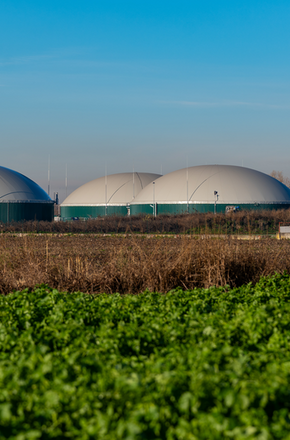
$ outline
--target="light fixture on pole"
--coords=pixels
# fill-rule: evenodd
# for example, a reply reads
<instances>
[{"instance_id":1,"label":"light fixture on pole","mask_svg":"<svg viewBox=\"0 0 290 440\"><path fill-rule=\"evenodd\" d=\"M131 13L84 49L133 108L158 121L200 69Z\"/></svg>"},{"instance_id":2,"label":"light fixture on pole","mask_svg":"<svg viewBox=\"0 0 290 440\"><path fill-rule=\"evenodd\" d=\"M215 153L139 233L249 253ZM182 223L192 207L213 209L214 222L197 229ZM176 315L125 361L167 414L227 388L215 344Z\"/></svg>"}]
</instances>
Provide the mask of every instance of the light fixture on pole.
<instances>
[{"instance_id":1,"label":"light fixture on pole","mask_svg":"<svg viewBox=\"0 0 290 440\"><path fill-rule=\"evenodd\" d=\"M153 205L154 217L156 217L156 209L155 194L155 180L153 183Z\"/></svg>"},{"instance_id":2,"label":"light fixture on pole","mask_svg":"<svg viewBox=\"0 0 290 440\"><path fill-rule=\"evenodd\" d=\"M153 183L153 204L149 206L153 208L153 216L156 217L156 210L155 195L155 181L151 182Z\"/></svg>"},{"instance_id":3,"label":"light fixture on pole","mask_svg":"<svg viewBox=\"0 0 290 440\"><path fill-rule=\"evenodd\" d=\"M214 208L214 214L216 214L216 204L218 200L219 194L218 196L218 191L214 191L214 195L216 198L215 197Z\"/></svg>"}]
</instances>

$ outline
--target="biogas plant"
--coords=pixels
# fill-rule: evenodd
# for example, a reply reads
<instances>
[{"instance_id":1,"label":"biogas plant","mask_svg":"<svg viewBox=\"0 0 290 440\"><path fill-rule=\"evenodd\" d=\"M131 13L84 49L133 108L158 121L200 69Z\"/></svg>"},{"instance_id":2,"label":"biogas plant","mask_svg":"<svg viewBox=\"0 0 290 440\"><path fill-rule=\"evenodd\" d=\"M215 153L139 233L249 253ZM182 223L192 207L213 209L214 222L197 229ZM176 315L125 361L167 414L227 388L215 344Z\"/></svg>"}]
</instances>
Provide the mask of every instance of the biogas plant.
<instances>
[{"instance_id":1,"label":"biogas plant","mask_svg":"<svg viewBox=\"0 0 290 440\"><path fill-rule=\"evenodd\" d=\"M205 212L222 213L239 210L284 209L290 208L290 189L276 179L256 170L236 166L220 165L208 165L204 166L196 166L178 170L162 176L158 174L136 172L115 174L98 178L87 183L77 189L68 196L60 206L60 215L62 220L81 219L86 219L104 216L120 215L125 216L130 215L147 214L155 216L162 214L180 214ZM42 221L52 221L54 217L54 202L42 188L29 178L15 171L0 166L0 222L5 223L31 220Z\"/></svg>"},{"instance_id":2,"label":"biogas plant","mask_svg":"<svg viewBox=\"0 0 290 440\"><path fill-rule=\"evenodd\" d=\"M83 185L68 196L61 205L61 216L63 220L74 218L82 218L86 219L109 215L129 215L148 214L156 216L162 214L206 213L204 212L222 213L239 210L284 209L290 208L290 189L280 182L267 174L251 169L237 166L221 165L208 165L204 166L196 166L178 170L162 176L157 174L143 173L125 173L110 175L96 179Z\"/></svg>"}]
</instances>

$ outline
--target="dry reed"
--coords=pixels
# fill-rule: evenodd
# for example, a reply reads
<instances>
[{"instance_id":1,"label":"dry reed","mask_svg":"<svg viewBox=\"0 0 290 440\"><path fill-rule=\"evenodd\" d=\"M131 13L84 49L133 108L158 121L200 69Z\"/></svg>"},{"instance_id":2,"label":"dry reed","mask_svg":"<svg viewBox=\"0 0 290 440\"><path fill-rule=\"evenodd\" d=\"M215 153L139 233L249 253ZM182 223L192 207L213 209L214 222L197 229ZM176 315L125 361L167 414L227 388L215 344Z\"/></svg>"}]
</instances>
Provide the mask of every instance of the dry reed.
<instances>
[{"instance_id":1,"label":"dry reed","mask_svg":"<svg viewBox=\"0 0 290 440\"><path fill-rule=\"evenodd\" d=\"M179 286L185 289L226 285L237 286L250 282L255 283L261 276L286 271L290 272L290 242L271 239L241 241L232 238L220 239L180 237L155 238L129 236L125 237L100 237L91 235L61 236L14 236L3 234L0 238L0 292L4 294L25 288L32 289L35 285L44 283L54 288L67 291L136 293L146 290L166 292Z\"/></svg>"}]
</instances>

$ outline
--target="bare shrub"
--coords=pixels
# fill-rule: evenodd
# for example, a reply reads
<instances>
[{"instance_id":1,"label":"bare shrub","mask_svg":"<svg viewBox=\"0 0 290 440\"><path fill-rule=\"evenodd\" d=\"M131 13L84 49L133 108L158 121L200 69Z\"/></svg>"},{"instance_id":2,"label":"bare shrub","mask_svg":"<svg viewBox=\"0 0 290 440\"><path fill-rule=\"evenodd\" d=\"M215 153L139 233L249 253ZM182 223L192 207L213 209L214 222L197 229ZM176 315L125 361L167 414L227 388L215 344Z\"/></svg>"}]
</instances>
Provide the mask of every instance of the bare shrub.
<instances>
[{"instance_id":1,"label":"bare shrub","mask_svg":"<svg viewBox=\"0 0 290 440\"><path fill-rule=\"evenodd\" d=\"M163 238L159 237L150 238L133 236L115 237L100 237L91 235L61 236L41 236L37 235L20 237L2 234L0 238L0 292L6 294L16 289L32 288L37 284L45 283L54 288L68 291L138 293L148 288L153 291L166 292L180 285L184 289L191 289L195 287L209 287L213 285L219 286L227 284L232 287L251 282L255 283L261 276L290 270L290 243L267 238L260 240L249 240L245 241L229 238L224 239L196 238L188 236Z\"/></svg>"},{"instance_id":2,"label":"bare shrub","mask_svg":"<svg viewBox=\"0 0 290 440\"><path fill-rule=\"evenodd\" d=\"M279 181L285 185L289 188L290 188L290 179L286 176L284 176L282 171L279 171L273 170L270 175L272 177Z\"/></svg>"},{"instance_id":3,"label":"bare shrub","mask_svg":"<svg viewBox=\"0 0 290 440\"><path fill-rule=\"evenodd\" d=\"M238 234L272 234L278 231L279 222L290 222L290 209L277 210L243 211L226 214L201 213L191 214L169 215L160 215L155 218L149 215L141 215L129 217L119 216L111 216L94 219L63 222L39 222L35 221L1 224L0 231L3 233L7 232L40 233L78 233L87 234L92 233L101 234L138 233L145 234L149 233L174 234L221 234L225 235Z\"/></svg>"}]
</instances>

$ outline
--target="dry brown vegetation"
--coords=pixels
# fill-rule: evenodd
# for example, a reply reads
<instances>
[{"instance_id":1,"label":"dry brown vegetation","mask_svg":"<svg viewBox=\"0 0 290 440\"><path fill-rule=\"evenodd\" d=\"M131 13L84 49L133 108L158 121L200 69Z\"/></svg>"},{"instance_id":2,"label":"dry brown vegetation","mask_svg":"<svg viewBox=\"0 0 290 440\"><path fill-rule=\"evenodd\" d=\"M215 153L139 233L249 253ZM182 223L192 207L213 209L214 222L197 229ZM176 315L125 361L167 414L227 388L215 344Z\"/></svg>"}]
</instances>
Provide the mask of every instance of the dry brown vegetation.
<instances>
[{"instance_id":1,"label":"dry brown vegetation","mask_svg":"<svg viewBox=\"0 0 290 440\"><path fill-rule=\"evenodd\" d=\"M49 222L39 222L35 221L4 224L0 225L0 232L35 232L64 233L137 233L146 234L146 233L205 234L211 233L218 234L272 234L277 232L279 227L279 222L290 222L290 210L282 209L275 211L264 210L258 211L244 211L228 214L198 213L194 214L166 215L160 215L155 218L149 215L126 217L122 216L111 216L83 221Z\"/></svg>"},{"instance_id":2,"label":"dry brown vegetation","mask_svg":"<svg viewBox=\"0 0 290 440\"><path fill-rule=\"evenodd\" d=\"M0 292L6 294L16 289L30 288L43 283L55 288L68 291L137 293L146 290L165 292L180 286L184 289L225 285L238 286L251 281L255 283L261 276L290 270L290 242L286 240L280 241L268 238L244 241L230 238L225 239L195 238L189 236L175 237L102 237L91 235L59 236L34 235L21 237L3 233L0 237Z\"/></svg>"}]
</instances>

